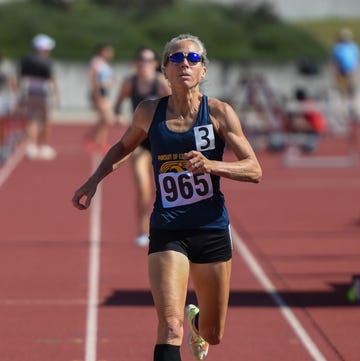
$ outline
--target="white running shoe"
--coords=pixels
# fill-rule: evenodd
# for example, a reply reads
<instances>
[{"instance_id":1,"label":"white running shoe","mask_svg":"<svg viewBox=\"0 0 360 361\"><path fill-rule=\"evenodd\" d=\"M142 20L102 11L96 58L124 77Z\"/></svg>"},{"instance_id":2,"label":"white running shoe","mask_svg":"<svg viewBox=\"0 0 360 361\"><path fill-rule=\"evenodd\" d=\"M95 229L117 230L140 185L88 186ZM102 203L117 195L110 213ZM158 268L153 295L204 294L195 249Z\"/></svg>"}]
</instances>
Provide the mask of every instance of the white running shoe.
<instances>
[{"instance_id":1,"label":"white running shoe","mask_svg":"<svg viewBox=\"0 0 360 361\"><path fill-rule=\"evenodd\" d=\"M57 154L55 150L51 146L47 145L42 145L39 147L38 158L39 158L43 160L51 160L55 158Z\"/></svg>"},{"instance_id":2,"label":"white running shoe","mask_svg":"<svg viewBox=\"0 0 360 361\"><path fill-rule=\"evenodd\" d=\"M190 352L195 358L199 360L203 360L207 356L209 345L198 333L198 332L195 328L194 324L194 320L196 316L199 312L199 308L194 305L190 304L186 307L185 313L187 321L190 328L190 332L188 338L188 345Z\"/></svg>"},{"instance_id":3,"label":"white running shoe","mask_svg":"<svg viewBox=\"0 0 360 361\"><path fill-rule=\"evenodd\" d=\"M149 243L149 239L147 234L142 234L137 237L136 238L134 242L136 246L141 247L147 247Z\"/></svg>"},{"instance_id":4,"label":"white running shoe","mask_svg":"<svg viewBox=\"0 0 360 361\"><path fill-rule=\"evenodd\" d=\"M39 154L39 148L36 144L30 143L26 146L25 150L25 154L28 159L33 160L38 158Z\"/></svg>"}]
</instances>

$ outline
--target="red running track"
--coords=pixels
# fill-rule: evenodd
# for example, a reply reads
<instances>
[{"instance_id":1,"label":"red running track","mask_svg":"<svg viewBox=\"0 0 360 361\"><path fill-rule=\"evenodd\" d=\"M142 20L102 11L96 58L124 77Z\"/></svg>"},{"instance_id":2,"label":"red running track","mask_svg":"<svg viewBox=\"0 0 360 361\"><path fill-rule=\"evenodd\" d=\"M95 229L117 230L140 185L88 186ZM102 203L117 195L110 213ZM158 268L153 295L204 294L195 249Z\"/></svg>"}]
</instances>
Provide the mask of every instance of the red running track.
<instances>
[{"instance_id":1,"label":"red running track","mask_svg":"<svg viewBox=\"0 0 360 361\"><path fill-rule=\"evenodd\" d=\"M156 330L156 319L148 286L146 250L134 247L132 242L136 233L134 215L134 192L130 164L124 164L120 170L106 179L91 210L80 212L73 208L70 201L74 190L91 173L92 159L84 150L81 142L87 126L56 125L53 132L54 144L60 154L54 162L21 161L0 187L0 361L136 361L151 360ZM259 153L264 173L262 184L256 185L222 180L235 236L231 297L225 337L222 345L211 347L207 361L339 361L358 361L360 348L360 308L347 300L346 296L353 274L360 273L360 167L337 169L296 169L283 167L280 155ZM182 352L184 361L192 360L184 345ZM191 284L188 298L193 299Z\"/></svg>"}]
</instances>

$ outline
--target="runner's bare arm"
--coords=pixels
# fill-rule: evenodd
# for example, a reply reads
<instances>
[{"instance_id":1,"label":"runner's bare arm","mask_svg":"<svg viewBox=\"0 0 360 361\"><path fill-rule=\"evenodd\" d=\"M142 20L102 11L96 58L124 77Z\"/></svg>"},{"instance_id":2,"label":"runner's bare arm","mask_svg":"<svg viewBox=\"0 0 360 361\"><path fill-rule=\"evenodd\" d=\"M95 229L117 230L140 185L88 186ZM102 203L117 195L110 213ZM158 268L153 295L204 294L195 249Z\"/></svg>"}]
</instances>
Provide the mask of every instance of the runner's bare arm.
<instances>
[{"instance_id":1,"label":"runner's bare arm","mask_svg":"<svg viewBox=\"0 0 360 361\"><path fill-rule=\"evenodd\" d=\"M152 101L150 101L140 103L135 112L133 121L121 139L114 145L109 150L93 174L89 178L75 193L72 199L73 205L77 208L81 210L88 208L95 193L98 185L106 176L115 170L129 157L131 153L147 136L147 132L150 125L155 107Z\"/></svg>"},{"instance_id":2,"label":"runner's bare arm","mask_svg":"<svg viewBox=\"0 0 360 361\"><path fill-rule=\"evenodd\" d=\"M130 78L128 78L124 80L124 81L119 88L119 89L116 101L115 100L114 110L116 114L119 114L123 101L127 98L131 96L132 88L132 83Z\"/></svg>"},{"instance_id":3,"label":"runner's bare arm","mask_svg":"<svg viewBox=\"0 0 360 361\"><path fill-rule=\"evenodd\" d=\"M215 130L224 140L231 149L237 158L237 161L228 162L222 161L211 161L204 157L200 152L192 151L186 154L184 158L188 160L187 168L195 173L202 173L204 172L235 180L258 183L262 175L261 168L254 152L250 144L243 133L239 118L231 106L218 100L210 98L209 100L210 112Z\"/></svg>"}]
</instances>

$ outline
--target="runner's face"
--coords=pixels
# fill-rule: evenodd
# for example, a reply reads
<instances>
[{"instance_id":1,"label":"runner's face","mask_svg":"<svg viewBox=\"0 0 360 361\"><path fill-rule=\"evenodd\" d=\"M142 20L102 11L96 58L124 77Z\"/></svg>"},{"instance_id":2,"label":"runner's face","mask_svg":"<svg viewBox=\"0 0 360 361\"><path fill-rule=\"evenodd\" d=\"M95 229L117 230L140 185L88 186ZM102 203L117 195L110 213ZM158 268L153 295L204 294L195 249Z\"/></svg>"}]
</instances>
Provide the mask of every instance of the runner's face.
<instances>
[{"instance_id":1,"label":"runner's face","mask_svg":"<svg viewBox=\"0 0 360 361\"><path fill-rule=\"evenodd\" d=\"M145 74L155 73L158 64L155 56L154 52L149 49L145 49L140 53L135 61L135 66L136 70L139 75Z\"/></svg>"},{"instance_id":2,"label":"runner's face","mask_svg":"<svg viewBox=\"0 0 360 361\"><path fill-rule=\"evenodd\" d=\"M184 59L180 62L171 62L169 59L165 66L164 73L170 84L172 88L188 88L188 89L196 87L205 76L206 72L206 68L202 61L195 63L184 57ZM178 43L172 50L171 48L171 54L175 53L180 52L187 54L191 52L197 53L201 55L201 50L197 44L192 41L188 40L183 40Z\"/></svg>"},{"instance_id":3,"label":"runner's face","mask_svg":"<svg viewBox=\"0 0 360 361\"><path fill-rule=\"evenodd\" d=\"M104 48L102 53L105 60L109 62L111 62L114 56L114 50L113 48L109 46Z\"/></svg>"}]
</instances>

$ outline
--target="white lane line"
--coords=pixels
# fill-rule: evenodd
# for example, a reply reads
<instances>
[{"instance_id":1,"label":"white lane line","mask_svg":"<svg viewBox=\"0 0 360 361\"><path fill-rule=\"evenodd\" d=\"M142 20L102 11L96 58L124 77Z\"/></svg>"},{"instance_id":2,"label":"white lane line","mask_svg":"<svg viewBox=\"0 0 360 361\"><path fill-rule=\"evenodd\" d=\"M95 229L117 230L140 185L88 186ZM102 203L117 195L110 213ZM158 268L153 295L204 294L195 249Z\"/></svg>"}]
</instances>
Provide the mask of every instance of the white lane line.
<instances>
[{"instance_id":1,"label":"white lane line","mask_svg":"<svg viewBox=\"0 0 360 361\"><path fill-rule=\"evenodd\" d=\"M23 158L24 156L25 145L21 143L17 148L13 154L6 161L2 168L0 168L0 187L2 186L12 173Z\"/></svg>"},{"instance_id":2,"label":"white lane line","mask_svg":"<svg viewBox=\"0 0 360 361\"><path fill-rule=\"evenodd\" d=\"M88 290L87 305L86 328L85 357L85 361L96 361L97 347L98 306L99 283L100 265L100 254L101 232L101 214L102 192L102 185L99 183L96 194L93 199L90 209L89 241L90 243L89 257L88 274ZM94 155L92 158L92 170L94 171L100 160L100 156Z\"/></svg>"},{"instance_id":3,"label":"white lane line","mask_svg":"<svg viewBox=\"0 0 360 361\"><path fill-rule=\"evenodd\" d=\"M247 264L258 281L273 300L279 308L281 313L287 322L300 339L303 345L312 357L314 361L326 361L326 359L312 340L297 318L284 301L260 265L235 230L232 228L233 243L237 251Z\"/></svg>"}]
</instances>

